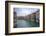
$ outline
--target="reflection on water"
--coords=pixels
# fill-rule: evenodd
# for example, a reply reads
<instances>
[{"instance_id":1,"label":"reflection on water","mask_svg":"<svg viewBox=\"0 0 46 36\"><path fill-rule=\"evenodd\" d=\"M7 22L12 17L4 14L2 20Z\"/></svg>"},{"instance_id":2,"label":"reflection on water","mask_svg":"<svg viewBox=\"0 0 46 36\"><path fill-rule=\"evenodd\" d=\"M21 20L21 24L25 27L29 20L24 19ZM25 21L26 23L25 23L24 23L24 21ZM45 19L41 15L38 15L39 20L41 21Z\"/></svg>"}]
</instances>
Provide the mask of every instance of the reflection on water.
<instances>
[{"instance_id":1,"label":"reflection on water","mask_svg":"<svg viewBox=\"0 0 46 36\"><path fill-rule=\"evenodd\" d=\"M39 23L30 21L24 20L17 20L16 24L14 26L15 28L19 28L28 27L39 27Z\"/></svg>"}]
</instances>

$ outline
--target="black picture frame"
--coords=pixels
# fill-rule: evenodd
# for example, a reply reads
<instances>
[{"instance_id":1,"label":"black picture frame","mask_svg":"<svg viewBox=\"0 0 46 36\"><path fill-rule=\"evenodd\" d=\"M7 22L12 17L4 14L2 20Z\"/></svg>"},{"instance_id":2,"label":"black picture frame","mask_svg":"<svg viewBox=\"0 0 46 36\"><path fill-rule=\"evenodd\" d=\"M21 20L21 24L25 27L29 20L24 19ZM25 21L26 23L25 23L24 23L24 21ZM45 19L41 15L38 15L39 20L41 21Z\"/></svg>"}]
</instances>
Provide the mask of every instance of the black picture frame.
<instances>
[{"instance_id":1,"label":"black picture frame","mask_svg":"<svg viewBox=\"0 0 46 36\"><path fill-rule=\"evenodd\" d=\"M33 34L38 33L44 33L45 31L45 3L42 3L38 2L40 3L36 2L26 2L22 1L24 2L21 1L5 1L5 35L13 35L24 34L30 34L35 33ZM22 3L33 4L42 4L43 6L43 31L33 32L28 32L16 33L9 33L8 28L9 30L8 25L8 16L9 18L8 13L9 13L8 10L8 5L9 7L8 3L10 2L11 3Z\"/></svg>"}]
</instances>

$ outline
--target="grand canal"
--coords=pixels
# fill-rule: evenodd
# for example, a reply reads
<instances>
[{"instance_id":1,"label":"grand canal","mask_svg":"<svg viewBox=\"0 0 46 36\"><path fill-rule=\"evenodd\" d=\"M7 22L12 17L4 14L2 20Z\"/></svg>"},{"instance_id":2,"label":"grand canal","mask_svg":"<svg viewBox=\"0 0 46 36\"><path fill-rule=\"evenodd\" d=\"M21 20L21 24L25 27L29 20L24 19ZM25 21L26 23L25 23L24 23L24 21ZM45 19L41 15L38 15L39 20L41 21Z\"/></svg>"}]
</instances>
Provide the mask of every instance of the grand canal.
<instances>
[{"instance_id":1,"label":"grand canal","mask_svg":"<svg viewBox=\"0 0 46 36\"><path fill-rule=\"evenodd\" d=\"M20 28L31 27L39 27L39 23L28 20L17 20L16 24L13 26L16 28Z\"/></svg>"}]
</instances>

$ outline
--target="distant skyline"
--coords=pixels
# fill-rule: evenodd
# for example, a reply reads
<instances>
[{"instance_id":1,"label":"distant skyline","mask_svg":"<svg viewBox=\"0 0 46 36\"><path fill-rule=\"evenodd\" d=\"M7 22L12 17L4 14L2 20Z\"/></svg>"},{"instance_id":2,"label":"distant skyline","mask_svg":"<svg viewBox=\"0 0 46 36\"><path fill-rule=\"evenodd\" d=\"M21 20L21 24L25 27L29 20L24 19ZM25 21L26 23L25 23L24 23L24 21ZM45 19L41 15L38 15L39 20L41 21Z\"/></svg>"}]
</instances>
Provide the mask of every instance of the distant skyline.
<instances>
[{"instance_id":1,"label":"distant skyline","mask_svg":"<svg viewBox=\"0 0 46 36\"><path fill-rule=\"evenodd\" d=\"M14 8L14 10L17 14L17 16L27 16L25 15L31 14L39 10L38 8Z\"/></svg>"}]
</instances>

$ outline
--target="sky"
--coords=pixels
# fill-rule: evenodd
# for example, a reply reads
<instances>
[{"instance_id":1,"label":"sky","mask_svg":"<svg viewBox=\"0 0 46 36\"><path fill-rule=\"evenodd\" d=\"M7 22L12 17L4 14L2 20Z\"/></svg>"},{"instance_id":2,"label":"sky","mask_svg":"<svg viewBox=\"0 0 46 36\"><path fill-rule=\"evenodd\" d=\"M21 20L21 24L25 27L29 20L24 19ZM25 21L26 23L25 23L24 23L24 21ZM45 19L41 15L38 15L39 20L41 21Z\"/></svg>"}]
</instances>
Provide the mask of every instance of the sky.
<instances>
[{"instance_id":1,"label":"sky","mask_svg":"<svg viewBox=\"0 0 46 36\"><path fill-rule=\"evenodd\" d=\"M38 8L14 8L14 10L17 14L17 16L25 16L33 13L39 10Z\"/></svg>"}]
</instances>

